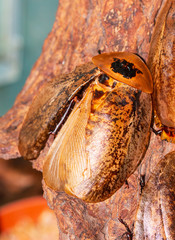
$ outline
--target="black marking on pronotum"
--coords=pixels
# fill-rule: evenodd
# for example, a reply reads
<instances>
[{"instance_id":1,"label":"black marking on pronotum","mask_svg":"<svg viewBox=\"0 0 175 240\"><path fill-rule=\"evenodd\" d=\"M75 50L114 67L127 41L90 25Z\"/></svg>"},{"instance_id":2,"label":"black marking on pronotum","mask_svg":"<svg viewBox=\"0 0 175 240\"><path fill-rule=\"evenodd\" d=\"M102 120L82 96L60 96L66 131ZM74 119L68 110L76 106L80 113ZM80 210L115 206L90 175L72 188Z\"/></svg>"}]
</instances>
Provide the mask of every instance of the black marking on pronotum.
<instances>
[{"instance_id":1,"label":"black marking on pronotum","mask_svg":"<svg viewBox=\"0 0 175 240\"><path fill-rule=\"evenodd\" d=\"M114 62L112 62L111 67L112 71L116 73L118 73L122 75L123 75L124 78L130 79L136 76L136 74L144 74L139 69L135 68L134 64L126 61L125 59L113 58Z\"/></svg>"}]
</instances>

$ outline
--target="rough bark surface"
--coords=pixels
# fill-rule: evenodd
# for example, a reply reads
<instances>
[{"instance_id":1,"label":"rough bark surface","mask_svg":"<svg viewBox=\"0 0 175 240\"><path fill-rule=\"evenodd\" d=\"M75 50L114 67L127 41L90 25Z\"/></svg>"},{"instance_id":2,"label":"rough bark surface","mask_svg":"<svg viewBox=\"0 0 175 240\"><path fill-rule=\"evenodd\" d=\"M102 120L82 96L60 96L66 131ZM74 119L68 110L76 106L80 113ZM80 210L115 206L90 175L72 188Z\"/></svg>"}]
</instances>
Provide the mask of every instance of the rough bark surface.
<instances>
[{"instance_id":1,"label":"rough bark surface","mask_svg":"<svg viewBox=\"0 0 175 240\"><path fill-rule=\"evenodd\" d=\"M149 239L175 239L175 215L173 214L175 210L175 201L174 203L175 195L175 187L174 183L175 179L175 150L166 155L158 164L151 176L148 182L143 191L137 214L134 231L134 239L140 240Z\"/></svg>"},{"instance_id":2,"label":"rough bark surface","mask_svg":"<svg viewBox=\"0 0 175 240\"><path fill-rule=\"evenodd\" d=\"M160 0L129 0L125 1L117 0L83 0L66 1L60 0L55 22L51 31L44 43L42 53L33 68L22 91L18 96L11 110L1 118L0 135L0 158L5 160L14 159L21 157L18 150L18 136L24 118L32 99L35 95L40 87L46 82L57 77L61 73L67 73L73 70L77 66L91 60L92 56L96 55L98 50L105 52L118 51L127 51L136 52L146 60L148 55L151 37L157 15L162 7L164 1ZM138 204L140 197L140 174L146 174L146 182L157 163L161 159L168 153L175 150L175 145L162 140L152 132L149 148L143 161L134 174L128 179L129 187L124 186L109 199L103 202L95 204L87 204L64 193L57 193L51 190L43 183L44 195L47 200L49 205L54 211L58 219L59 237L60 240L77 239L97 239L101 240L106 239L128 239L125 226L118 219L120 216L128 225L132 229ZM37 160L33 162L33 166L40 171L42 171L42 161L48 148L48 144Z\"/></svg>"}]
</instances>

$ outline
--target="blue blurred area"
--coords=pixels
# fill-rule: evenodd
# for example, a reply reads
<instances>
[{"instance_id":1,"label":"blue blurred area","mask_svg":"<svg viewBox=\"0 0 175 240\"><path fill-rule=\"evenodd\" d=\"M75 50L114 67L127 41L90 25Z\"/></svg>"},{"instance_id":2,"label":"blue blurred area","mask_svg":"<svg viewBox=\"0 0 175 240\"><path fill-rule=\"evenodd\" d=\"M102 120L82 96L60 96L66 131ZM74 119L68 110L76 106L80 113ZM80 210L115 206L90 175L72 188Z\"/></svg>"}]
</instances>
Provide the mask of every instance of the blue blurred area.
<instances>
[{"instance_id":1,"label":"blue blurred area","mask_svg":"<svg viewBox=\"0 0 175 240\"><path fill-rule=\"evenodd\" d=\"M21 57L22 69L18 77L17 81L9 84L5 84L0 86L0 116L4 115L12 106L18 93L20 92L25 82L25 81L29 74L33 65L37 59L40 55L42 48L43 43L48 34L51 30L55 19L56 12L58 7L58 0L18 0L20 7L19 11L20 17L20 21L18 21L20 32L21 37L22 35L23 42L21 52Z\"/></svg>"}]
</instances>

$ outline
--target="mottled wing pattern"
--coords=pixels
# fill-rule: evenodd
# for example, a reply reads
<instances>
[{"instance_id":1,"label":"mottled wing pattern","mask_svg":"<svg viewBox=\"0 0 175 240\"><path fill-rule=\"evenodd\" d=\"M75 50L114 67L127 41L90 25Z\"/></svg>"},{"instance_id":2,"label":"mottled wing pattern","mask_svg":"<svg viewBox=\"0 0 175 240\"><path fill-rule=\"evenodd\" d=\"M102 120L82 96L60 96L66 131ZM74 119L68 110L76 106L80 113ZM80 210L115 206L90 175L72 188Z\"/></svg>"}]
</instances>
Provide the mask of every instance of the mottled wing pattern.
<instances>
[{"instance_id":1,"label":"mottled wing pattern","mask_svg":"<svg viewBox=\"0 0 175 240\"><path fill-rule=\"evenodd\" d=\"M68 107L70 98L73 97L76 91L80 90L82 86L90 81L100 71L91 63L87 63L76 68L74 72L67 74L63 74L58 77L51 80L43 86L33 100L23 124L19 137L19 150L22 156L26 159L33 159L37 158L40 152L44 147L47 140L49 136L50 131L53 131L56 125L60 120L66 109Z\"/></svg>"}]
</instances>

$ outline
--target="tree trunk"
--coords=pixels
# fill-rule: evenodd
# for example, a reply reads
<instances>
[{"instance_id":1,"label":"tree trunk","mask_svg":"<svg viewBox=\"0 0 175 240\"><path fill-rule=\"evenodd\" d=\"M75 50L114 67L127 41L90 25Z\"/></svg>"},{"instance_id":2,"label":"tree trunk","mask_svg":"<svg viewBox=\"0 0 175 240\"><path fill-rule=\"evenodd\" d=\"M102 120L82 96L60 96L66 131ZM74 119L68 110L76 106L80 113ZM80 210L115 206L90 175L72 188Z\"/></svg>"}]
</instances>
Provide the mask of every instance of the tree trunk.
<instances>
[{"instance_id":1,"label":"tree trunk","mask_svg":"<svg viewBox=\"0 0 175 240\"><path fill-rule=\"evenodd\" d=\"M0 135L0 158L5 160L21 158L18 149L18 136L26 113L33 98L44 83L56 78L62 73L67 73L73 70L77 66L83 63L90 61L93 56L98 54L98 49L103 52L126 51L137 53L147 61L151 37L157 15L163 5L162 0L129 0L125 1L117 0L105 0L101 1L93 0L83 0L66 1L60 0L55 22L51 31L44 43L41 55L35 64L26 82L24 87L18 96L11 110L1 118ZM140 175L146 175L146 182L158 161L169 152L175 150L175 146L162 140L152 132L149 147L145 157L141 164L135 172L128 180L129 187L124 186L120 189L109 199L103 202L94 204L88 204L80 200L63 193L57 193L48 188L43 182L44 195L47 200L49 205L54 211L58 219L59 239L97 239L101 240L106 239L127 239L126 228L118 219L122 218L132 230L133 225L138 204L140 197ZM33 161L33 167L42 172L42 162L47 150L46 148L37 160Z\"/></svg>"}]
</instances>

